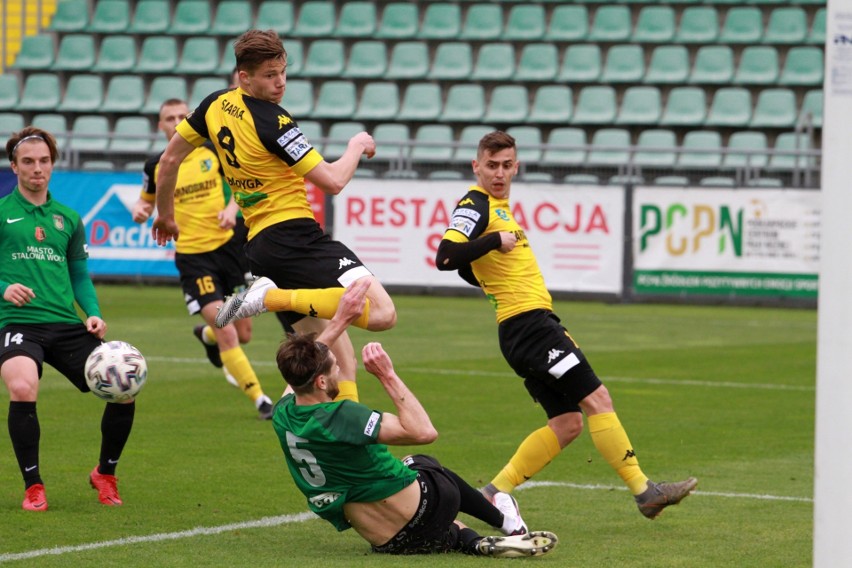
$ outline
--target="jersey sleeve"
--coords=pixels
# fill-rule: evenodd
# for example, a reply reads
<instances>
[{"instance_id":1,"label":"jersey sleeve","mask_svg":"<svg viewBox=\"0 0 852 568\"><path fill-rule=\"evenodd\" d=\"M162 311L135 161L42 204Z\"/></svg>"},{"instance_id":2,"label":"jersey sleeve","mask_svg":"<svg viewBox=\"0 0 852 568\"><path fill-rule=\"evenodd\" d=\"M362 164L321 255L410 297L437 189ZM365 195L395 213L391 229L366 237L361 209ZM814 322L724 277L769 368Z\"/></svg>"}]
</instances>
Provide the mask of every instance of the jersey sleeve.
<instances>
[{"instance_id":1,"label":"jersey sleeve","mask_svg":"<svg viewBox=\"0 0 852 568\"><path fill-rule=\"evenodd\" d=\"M149 203L154 203L156 198L156 176L157 168L161 154L146 161L143 168L142 188L140 194L140 198Z\"/></svg>"},{"instance_id":2,"label":"jersey sleeve","mask_svg":"<svg viewBox=\"0 0 852 568\"><path fill-rule=\"evenodd\" d=\"M488 226L489 216L489 206L487 197L479 192L472 191L459 201L453 212L449 226L445 232L443 238L454 242L463 243L473 240L480 236Z\"/></svg>"},{"instance_id":3,"label":"jersey sleeve","mask_svg":"<svg viewBox=\"0 0 852 568\"><path fill-rule=\"evenodd\" d=\"M336 406L334 419L328 421L331 431L336 439L340 442L361 446L376 444L381 424L382 413L366 406L349 400L345 400L340 404Z\"/></svg>"},{"instance_id":4,"label":"jersey sleeve","mask_svg":"<svg viewBox=\"0 0 852 568\"><path fill-rule=\"evenodd\" d=\"M310 143L298 127L296 122L285 109L273 103L252 98L245 98L245 104L252 115L259 140L268 151L282 160L297 174L303 177L322 161L323 157Z\"/></svg>"}]
</instances>

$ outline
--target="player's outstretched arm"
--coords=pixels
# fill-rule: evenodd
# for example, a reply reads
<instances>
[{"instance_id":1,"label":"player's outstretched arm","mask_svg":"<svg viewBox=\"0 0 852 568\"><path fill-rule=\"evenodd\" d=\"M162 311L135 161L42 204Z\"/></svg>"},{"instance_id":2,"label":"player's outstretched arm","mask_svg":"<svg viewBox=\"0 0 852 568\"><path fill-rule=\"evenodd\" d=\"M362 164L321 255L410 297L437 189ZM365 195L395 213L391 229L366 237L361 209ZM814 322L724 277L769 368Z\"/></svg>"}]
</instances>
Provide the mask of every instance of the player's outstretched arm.
<instances>
[{"instance_id":1,"label":"player's outstretched arm","mask_svg":"<svg viewBox=\"0 0 852 568\"><path fill-rule=\"evenodd\" d=\"M177 240L179 233L178 227L174 218L174 196L179 168L184 159L194 150L194 146L185 140L180 134L176 134L171 139L159 162L159 166L156 184L157 188L156 195L156 203L158 215L152 226L152 235L159 245L163 246L172 240Z\"/></svg>"},{"instance_id":2,"label":"player's outstretched arm","mask_svg":"<svg viewBox=\"0 0 852 568\"><path fill-rule=\"evenodd\" d=\"M331 163L323 161L317 165L304 177L319 188L325 193L331 195L338 195L351 179L360 162L361 155L365 155L370 159L375 153L375 143L371 135L362 131L351 138L343 155L337 160Z\"/></svg>"}]
</instances>

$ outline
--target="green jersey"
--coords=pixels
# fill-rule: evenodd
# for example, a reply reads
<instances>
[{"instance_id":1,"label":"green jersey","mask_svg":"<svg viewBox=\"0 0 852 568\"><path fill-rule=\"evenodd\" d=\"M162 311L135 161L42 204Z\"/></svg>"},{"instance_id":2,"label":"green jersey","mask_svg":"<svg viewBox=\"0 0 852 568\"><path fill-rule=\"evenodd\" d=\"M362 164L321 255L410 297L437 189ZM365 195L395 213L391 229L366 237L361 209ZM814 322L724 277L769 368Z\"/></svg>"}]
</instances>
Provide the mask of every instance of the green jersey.
<instances>
[{"instance_id":1,"label":"green jersey","mask_svg":"<svg viewBox=\"0 0 852 568\"><path fill-rule=\"evenodd\" d=\"M351 527L344 515L343 506L346 502L375 502L397 493L413 482L417 474L389 452L387 446L377 442L381 424L381 413L356 402L347 400L311 405L295 405L295 395L289 394L277 403L273 416L273 424L283 450L289 470L298 488L306 497L311 510L341 531Z\"/></svg>"},{"instance_id":2,"label":"green jersey","mask_svg":"<svg viewBox=\"0 0 852 568\"><path fill-rule=\"evenodd\" d=\"M0 200L0 298L9 284L20 283L32 289L36 296L31 302L19 308L6 301L0 300L0 328L10 324L77 323L81 322L74 305L75 297L69 270L69 261L84 260L88 257L83 223L78 213L72 209L53 200L48 191L47 201L42 205L38 206L26 201L17 186L13 192Z\"/></svg>"}]
</instances>

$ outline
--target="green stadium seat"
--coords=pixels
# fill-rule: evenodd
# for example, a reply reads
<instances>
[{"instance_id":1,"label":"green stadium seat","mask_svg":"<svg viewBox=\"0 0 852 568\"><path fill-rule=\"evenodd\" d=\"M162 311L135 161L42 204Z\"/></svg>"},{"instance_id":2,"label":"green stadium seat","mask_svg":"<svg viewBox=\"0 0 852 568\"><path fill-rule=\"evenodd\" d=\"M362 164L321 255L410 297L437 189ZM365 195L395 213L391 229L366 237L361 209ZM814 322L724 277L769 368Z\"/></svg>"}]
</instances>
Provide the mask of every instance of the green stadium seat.
<instances>
[{"instance_id":1,"label":"green stadium seat","mask_svg":"<svg viewBox=\"0 0 852 568\"><path fill-rule=\"evenodd\" d=\"M759 177L746 180L746 185L750 187L778 188L784 187L784 182L777 178Z\"/></svg>"},{"instance_id":2,"label":"green stadium seat","mask_svg":"<svg viewBox=\"0 0 852 568\"><path fill-rule=\"evenodd\" d=\"M598 80L602 71L602 59L600 46L593 44L575 44L567 47L564 54L563 61L558 74L557 81L571 84L578 83L592 83Z\"/></svg>"},{"instance_id":3,"label":"green stadium seat","mask_svg":"<svg viewBox=\"0 0 852 568\"><path fill-rule=\"evenodd\" d=\"M314 94L313 83L308 80L288 80L287 85L283 99L282 106L294 117L298 120L301 117L307 117L311 116L315 99Z\"/></svg>"},{"instance_id":4,"label":"green stadium seat","mask_svg":"<svg viewBox=\"0 0 852 568\"><path fill-rule=\"evenodd\" d=\"M166 100L173 98L184 100L188 100L188 92L186 80L181 76L164 76L160 75L153 78L150 85L148 95L142 109L142 113L158 115L162 103Z\"/></svg>"},{"instance_id":5,"label":"green stadium seat","mask_svg":"<svg viewBox=\"0 0 852 568\"><path fill-rule=\"evenodd\" d=\"M420 175L418 171L410 169L400 168L402 169L396 169L390 170L384 173L382 177L385 179L398 179L415 180L420 178Z\"/></svg>"},{"instance_id":6,"label":"green stadium seat","mask_svg":"<svg viewBox=\"0 0 852 568\"><path fill-rule=\"evenodd\" d=\"M689 73L689 56L687 48L681 45L662 45L654 48L647 70L643 79L645 83L662 84L681 84L686 83Z\"/></svg>"},{"instance_id":7,"label":"green stadium seat","mask_svg":"<svg viewBox=\"0 0 852 568\"><path fill-rule=\"evenodd\" d=\"M678 158L677 166L683 168L711 169L720 167L722 159L721 145L721 136L717 131L701 130L687 132L682 143L682 152Z\"/></svg>"},{"instance_id":8,"label":"green stadium seat","mask_svg":"<svg viewBox=\"0 0 852 568\"><path fill-rule=\"evenodd\" d=\"M514 64L515 60L515 53L513 45L508 43L486 43L479 47L477 54L471 79L478 81L503 81L513 79L515 70Z\"/></svg>"},{"instance_id":9,"label":"green stadium seat","mask_svg":"<svg viewBox=\"0 0 852 568\"><path fill-rule=\"evenodd\" d=\"M626 42L630 40L632 28L630 7L622 5L611 5L607 4L597 8L593 17L592 24L587 39L593 42Z\"/></svg>"},{"instance_id":10,"label":"green stadium seat","mask_svg":"<svg viewBox=\"0 0 852 568\"><path fill-rule=\"evenodd\" d=\"M378 29L375 34L375 37L383 39L414 39L417 35L420 21L417 4L408 2L392 2L386 4L382 12L381 20Z\"/></svg>"},{"instance_id":11,"label":"green stadium seat","mask_svg":"<svg viewBox=\"0 0 852 568\"><path fill-rule=\"evenodd\" d=\"M0 135L1 135L7 138L14 132L16 132L24 128L25 124L24 118L22 114L14 112L8 112L4 113L0 113Z\"/></svg>"},{"instance_id":12,"label":"green stadium seat","mask_svg":"<svg viewBox=\"0 0 852 568\"><path fill-rule=\"evenodd\" d=\"M224 76L231 76L236 66L236 60L232 44L231 42L226 42L222 50L222 55L219 61L216 74ZM290 70L288 65L288 75Z\"/></svg>"},{"instance_id":13,"label":"green stadium seat","mask_svg":"<svg viewBox=\"0 0 852 568\"><path fill-rule=\"evenodd\" d=\"M633 163L641 167L666 168L671 168L675 166L677 155L676 151L677 143L676 135L672 130L662 129L650 129L641 131L637 140L637 149L632 158Z\"/></svg>"},{"instance_id":14,"label":"green stadium seat","mask_svg":"<svg viewBox=\"0 0 852 568\"><path fill-rule=\"evenodd\" d=\"M702 84L724 84L729 83L733 80L734 72L734 58L733 51L729 46L719 45L706 45L699 48L696 54L694 64L689 79L689 83Z\"/></svg>"},{"instance_id":15,"label":"green stadium seat","mask_svg":"<svg viewBox=\"0 0 852 568\"><path fill-rule=\"evenodd\" d=\"M544 39L548 41L561 42L578 42L586 40L589 32L589 16L587 7L583 5L567 4L561 4L554 7L550 17L549 23Z\"/></svg>"},{"instance_id":16,"label":"green stadium seat","mask_svg":"<svg viewBox=\"0 0 852 568\"><path fill-rule=\"evenodd\" d=\"M139 60L136 66L136 71L142 73L172 73L177 65L177 42L175 38L167 36L148 36L143 40L140 51Z\"/></svg>"},{"instance_id":17,"label":"green stadium seat","mask_svg":"<svg viewBox=\"0 0 852 568\"><path fill-rule=\"evenodd\" d=\"M71 76L68 81L62 101L56 109L61 112L93 112L99 110L102 105L104 93L104 86L101 77L97 75L85 74L76 74Z\"/></svg>"},{"instance_id":18,"label":"green stadium seat","mask_svg":"<svg viewBox=\"0 0 852 568\"><path fill-rule=\"evenodd\" d=\"M12 110L18 107L20 93L20 86L17 74L8 73L0 74L0 110Z\"/></svg>"},{"instance_id":19,"label":"green stadium seat","mask_svg":"<svg viewBox=\"0 0 852 568\"><path fill-rule=\"evenodd\" d=\"M606 125L613 124L616 116L616 93L614 88L607 86L594 85L583 87L580 91L571 124L602 124Z\"/></svg>"},{"instance_id":20,"label":"green stadium seat","mask_svg":"<svg viewBox=\"0 0 852 568\"><path fill-rule=\"evenodd\" d=\"M543 6L538 4L516 4L511 7L503 36L506 40L526 42L540 40L544 37L546 25L545 10Z\"/></svg>"},{"instance_id":21,"label":"green stadium seat","mask_svg":"<svg viewBox=\"0 0 852 568\"><path fill-rule=\"evenodd\" d=\"M131 15L130 6L128 0L100 0L95 3L94 11L91 22L86 31L102 34L112 34L123 33L130 27ZM60 2L60 6L66 2Z\"/></svg>"},{"instance_id":22,"label":"green stadium seat","mask_svg":"<svg viewBox=\"0 0 852 568\"><path fill-rule=\"evenodd\" d=\"M332 35L334 24L336 20L335 7L334 2L325 0L310 0L302 4L295 25L290 34L299 37L327 37Z\"/></svg>"},{"instance_id":23,"label":"green stadium seat","mask_svg":"<svg viewBox=\"0 0 852 568\"><path fill-rule=\"evenodd\" d=\"M387 56L386 43L382 41L364 40L353 43L350 49L350 55L342 75L345 78L360 78L375 79L383 77L387 68Z\"/></svg>"},{"instance_id":24,"label":"green stadium seat","mask_svg":"<svg viewBox=\"0 0 852 568\"><path fill-rule=\"evenodd\" d=\"M104 152L108 149L110 128L107 118L101 115L81 115L74 120L69 139L68 147L71 151L90 152Z\"/></svg>"},{"instance_id":25,"label":"green stadium seat","mask_svg":"<svg viewBox=\"0 0 852 568\"><path fill-rule=\"evenodd\" d=\"M467 80L473 72L472 53L472 49L469 43L465 42L442 42L436 47L433 61L431 69L428 74L428 78L439 80Z\"/></svg>"},{"instance_id":26,"label":"green stadium seat","mask_svg":"<svg viewBox=\"0 0 852 568\"><path fill-rule=\"evenodd\" d=\"M768 170L791 170L799 168L815 167L816 163L816 159L812 156L796 155L796 152L804 150L811 150L811 145L809 139L806 135L793 132L787 132L777 135L773 148L774 151L770 156L769 162L767 166Z\"/></svg>"},{"instance_id":27,"label":"green stadium seat","mask_svg":"<svg viewBox=\"0 0 852 568\"><path fill-rule=\"evenodd\" d=\"M150 151L152 146L151 131L151 126L148 118L141 116L122 116L117 119L109 142L108 151L112 153L146 153Z\"/></svg>"},{"instance_id":28,"label":"green stadium seat","mask_svg":"<svg viewBox=\"0 0 852 568\"><path fill-rule=\"evenodd\" d=\"M598 166L620 166L628 163L629 159L629 148L631 145L630 134L628 130L619 128L601 128L595 132L592 137L591 146L586 159L587 165Z\"/></svg>"},{"instance_id":29,"label":"green stadium seat","mask_svg":"<svg viewBox=\"0 0 852 568\"><path fill-rule=\"evenodd\" d=\"M216 73L218 69L220 60L218 43L215 37L209 36L194 36L186 39L184 43L180 58L174 72L181 74L207 74L211 75Z\"/></svg>"},{"instance_id":30,"label":"green stadium seat","mask_svg":"<svg viewBox=\"0 0 852 568\"><path fill-rule=\"evenodd\" d=\"M740 56L740 62L733 80L735 84L767 85L776 83L779 75L778 52L773 46L748 46L743 49Z\"/></svg>"},{"instance_id":31,"label":"green stadium seat","mask_svg":"<svg viewBox=\"0 0 852 568\"><path fill-rule=\"evenodd\" d=\"M770 14L763 39L764 43L787 44L801 44L805 42L808 31L806 12L800 7L789 6L773 8Z\"/></svg>"},{"instance_id":32,"label":"green stadium seat","mask_svg":"<svg viewBox=\"0 0 852 568\"><path fill-rule=\"evenodd\" d=\"M103 38L98 53L98 57L92 69L94 72L109 73L115 73L130 72L135 70L136 62L136 53L137 49L135 40L132 36L118 35L111 35Z\"/></svg>"},{"instance_id":33,"label":"green stadium seat","mask_svg":"<svg viewBox=\"0 0 852 568\"><path fill-rule=\"evenodd\" d=\"M388 68L385 74L385 79L402 79L411 80L422 79L426 77L429 70L429 52L427 42L419 41L402 41L394 45L392 49Z\"/></svg>"},{"instance_id":34,"label":"green stadium seat","mask_svg":"<svg viewBox=\"0 0 852 568\"><path fill-rule=\"evenodd\" d=\"M231 36L236 37L252 27L252 21L251 7L249 3L239 0L226 0L218 4L213 21L208 33L220 36Z\"/></svg>"},{"instance_id":35,"label":"green stadium seat","mask_svg":"<svg viewBox=\"0 0 852 568\"><path fill-rule=\"evenodd\" d=\"M188 105L190 109L196 108L204 98L214 92L228 88L229 82L223 77L202 77L195 80L190 91L189 101Z\"/></svg>"},{"instance_id":36,"label":"green stadium seat","mask_svg":"<svg viewBox=\"0 0 852 568\"><path fill-rule=\"evenodd\" d=\"M23 90L16 109L43 112L50 112L55 110L59 106L61 91L58 75L51 73L31 73L27 75L23 85Z\"/></svg>"},{"instance_id":37,"label":"green stadium seat","mask_svg":"<svg viewBox=\"0 0 852 568\"><path fill-rule=\"evenodd\" d=\"M40 113L33 116L31 124L33 126L49 132L54 136L57 142L57 147L60 151L65 149L67 144L69 130L66 117L62 114L48 113Z\"/></svg>"},{"instance_id":38,"label":"green stadium seat","mask_svg":"<svg viewBox=\"0 0 852 568\"><path fill-rule=\"evenodd\" d=\"M115 165L113 161L109 160L85 160L81 162L80 169L83 171L98 171L103 172L115 170Z\"/></svg>"},{"instance_id":39,"label":"green stadium seat","mask_svg":"<svg viewBox=\"0 0 852 568\"><path fill-rule=\"evenodd\" d=\"M646 183L644 177L635 175L616 175L609 178L608 185L643 185Z\"/></svg>"},{"instance_id":40,"label":"green stadium seat","mask_svg":"<svg viewBox=\"0 0 852 568\"><path fill-rule=\"evenodd\" d=\"M699 180L699 186L704 187L736 187L737 183L734 178L727 176L710 176L708 177L704 177Z\"/></svg>"},{"instance_id":41,"label":"green stadium seat","mask_svg":"<svg viewBox=\"0 0 852 568\"><path fill-rule=\"evenodd\" d=\"M59 33L71 33L85 31L89 21L88 4L87 0L65 0L56 3L56 10L48 28L50 30Z\"/></svg>"},{"instance_id":42,"label":"green stadium seat","mask_svg":"<svg viewBox=\"0 0 852 568\"><path fill-rule=\"evenodd\" d=\"M67 34L61 39L57 55L51 69L62 71L86 71L91 70L95 63L95 53L94 36L89 34Z\"/></svg>"},{"instance_id":43,"label":"green stadium seat","mask_svg":"<svg viewBox=\"0 0 852 568\"><path fill-rule=\"evenodd\" d=\"M691 184L689 177L685 176L672 175L670 176L662 176L654 178L653 184L659 186L685 187Z\"/></svg>"},{"instance_id":44,"label":"green stadium seat","mask_svg":"<svg viewBox=\"0 0 852 568\"><path fill-rule=\"evenodd\" d=\"M573 127L558 127L551 130L547 140L547 146L543 153L541 161L543 164L560 165L578 165L585 163L586 153L585 147L587 144L585 129Z\"/></svg>"},{"instance_id":45,"label":"green stadium seat","mask_svg":"<svg viewBox=\"0 0 852 568\"><path fill-rule=\"evenodd\" d=\"M46 34L38 34L24 37L21 43L21 47L12 67L16 69L35 71L50 69L54 61L55 55L53 36Z\"/></svg>"},{"instance_id":46,"label":"green stadium seat","mask_svg":"<svg viewBox=\"0 0 852 568\"><path fill-rule=\"evenodd\" d=\"M795 46L788 50L785 61L779 80L779 84L791 86L815 86L823 84L824 76L824 66L823 49L813 46Z\"/></svg>"},{"instance_id":47,"label":"green stadium seat","mask_svg":"<svg viewBox=\"0 0 852 568\"><path fill-rule=\"evenodd\" d=\"M299 129L311 144L319 144L323 137L323 132L321 123L319 121L307 120L298 122Z\"/></svg>"},{"instance_id":48,"label":"green stadium seat","mask_svg":"<svg viewBox=\"0 0 852 568\"><path fill-rule=\"evenodd\" d=\"M465 175L460 172L453 170L437 170L428 172L427 179L432 180L463 180Z\"/></svg>"},{"instance_id":49,"label":"green stadium seat","mask_svg":"<svg viewBox=\"0 0 852 568\"><path fill-rule=\"evenodd\" d=\"M505 124L514 124L526 121L529 111L529 95L525 86L521 85L498 85L491 90L489 103L483 120L488 123Z\"/></svg>"},{"instance_id":50,"label":"green stadium seat","mask_svg":"<svg viewBox=\"0 0 852 568\"><path fill-rule=\"evenodd\" d=\"M144 103L144 99L145 87L143 78L139 75L115 75L110 78L106 91L102 105L100 110L104 112L135 113L140 111Z\"/></svg>"},{"instance_id":51,"label":"green stadium seat","mask_svg":"<svg viewBox=\"0 0 852 568\"><path fill-rule=\"evenodd\" d=\"M632 35L632 41L638 43L669 43L673 41L675 34L675 13L673 8L669 6L646 5L641 8L638 15L635 28Z\"/></svg>"},{"instance_id":52,"label":"green stadium seat","mask_svg":"<svg viewBox=\"0 0 852 568\"><path fill-rule=\"evenodd\" d=\"M512 126L506 129L506 133L515 138L517 147L517 158L519 162L531 164L537 164L541 159L542 155L543 137L540 129L535 126L525 125L523 126Z\"/></svg>"},{"instance_id":53,"label":"green stadium seat","mask_svg":"<svg viewBox=\"0 0 852 568\"><path fill-rule=\"evenodd\" d=\"M440 116L443 103L440 85L433 83L411 83L406 89L397 118L398 120L411 122L416 121L436 121Z\"/></svg>"},{"instance_id":54,"label":"green stadium seat","mask_svg":"<svg viewBox=\"0 0 852 568\"><path fill-rule=\"evenodd\" d=\"M169 29L170 20L169 3L165 0L139 0L136 4L135 12L128 31L131 33L148 35L165 33Z\"/></svg>"},{"instance_id":55,"label":"green stadium seat","mask_svg":"<svg viewBox=\"0 0 852 568\"><path fill-rule=\"evenodd\" d=\"M356 91L354 82L344 80L331 80L323 83L320 87L315 106L310 117L321 119L350 119L354 114L356 107Z\"/></svg>"},{"instance_id":56,"label":"green stadium seat","mask_svg":"<svg viewBox=\"0 0 852 568\"><path fill-rule=\"evenodd\" d=\"M756 130L737 131L730 136L726 147L730 152L726 152L723 157L722 168L731 169L744 167L761 168L766 166L768 162L767 147L767 138L765 133Z\"/></svg>"},{"instance_id":57,"label":"green stadium seat","mask_svg":"<svg viewBox=\"0 0 852 568\"><path fill-rule=\"evenodd\" d=\"M565 124L569 123L573 114L573 97L571 88L565 85L547 84L539 87L536 91L527 121L532 123L549 124Z\"/></svg>"},{"instance_id":58,"label":"green stadium seat","mask_svg":"<svg viewBox=\"0 0 852 568\"><path fill-rule=\"evenodd\" d=\"M645 72L645 61L642 46L632 44L614 45L608 49L600 81L604 83L636 83L641 82Z\"/></svg>"},{"instance_id":59,"label":"green stadium seat","mask_svg":"<svg viewBox=\"0 0 852 568\"><path fill-rule=\"evenodd\" d=\"M712 6L688 6L682 11L680 23L674 41L678 43L703 44L712 44L717 40L720 28L717 9Z\"/></svg>"},{"instance_id":60,"label":"green stadium seat","mask_svg":"<svg viewBox=\"0 0 852 568\"><path fill-rule=\"evenodd\" d=\"M304 49L302 41L293 39L287 39L285 44L283 42L287 55L287 72L288 76L300 76L304 67Z\"/></svg>"},{"instance_id":61,"label":"green stadium seat","mask_svg":"<svg viewBox=\"0 0 852 568\"><path fill-rule=\"evenodd\" d=\"M470 6L467 11L462 29L459 37L462 39L473 40L500 40L503 32L503 15L502 6L498 4L477 3Z\"/></svg>"},{"instance_id":62,"label":"green stadium seat","mask_svg":"<svg viewBox=\"0 0 852 568\"><path fill-rule=\"evenodd\" d=\"M357 108L353 116L354 120L369 121L387 121L395 119L399 109L399 90L396 82L371 82L364 85Z\"/></svg>"},{"instance_id":63,"label":"green stadium seat","mask_svg":"<svg viewBox=\"0 0 852 568\"><path fill-rule=\"evenodd\" d=\"M415 162L430 162L434 161L443 162L447 162L452 159L454 138L452 129L449 125L437 124L427 124L419 127L415 134L413 147L410 154L411 160Z\"/></svg>"},{"instance_id":64,"label":"green stadium seat","mask_svg":"<svg viewBox=\"0 0 852 568\"><path fill-rule=\"evenodd\" d=\"M522 49L514 79L518 81L531 82L554 82L559 68L558 51L556 46L552 43L526 43Z\"/></svg>"},{"instance_id":65,"label":"green stadium seat","mask_svg":"<svg viewBox=\"0 0 852 568\"><path fill-rule=\"evenodd\" d=\"M630 86L625 90L615 123L619 125L654 125L659 122L662 114L661 93L657 87L649 86Z\"/></svg>"},{"instance_id":66,"label":"green stadium seat","mask_svg":"<svg viewBox=\"0 0 852 568\"><path fill-rule=\"evenodd\" d=\"M599 185L600 183L599 177L593 174L575 173L566 175L563 179L563 183L567 184L584 185Z\"/></svg>"},{"instance_id":67,"label":"green stadium seat","mask_svg":"<svg viewBox=\"0 0 852 568\"><path fill-rule=\"evenodd\" d=\"M440 117L441 122L461 122L474 123L482 121L485 111L485 97L483 88L480 84L464 83L456 83L448 89L444 108Z\"/></svg>"},{"instance_id":68,"label":"green stadium seat","mask_svg":"<svg viewBox=\"0 0 852 568\"><path fill-rule=\"evenodd\" d=\"M304 66L301 72L301 76L306 77L339 77L343 74L345 60L344 51L344 45L342 41L337 39L317 39L312 42L309 47L304 62Z\"/></svg>"},{"instance_id":69,"label":"green stadium seat","mask_svg":"<svg viewBox=\"0 0 852 568\"><path fill-rule=\"evenodd\" d=\"M430 2L426 7L423 16L422 22L418 36L421 39L438 40L450 40L458 38L461 32L461 7L457 4L441 2Z\"/></svg>"},{"instance_id":70,"label":"green stadium seat","mask_svg":"<svg viewBox=\"0 0 852 568\"><path fill-rule=\"evenodd\" d=\"M750 123L750 127L755 129L766 128L792 128L796 123L798 111L796 104L796 96L792 90L785 88L771 88L762 90L758 96Z\"/></svg>"},{"instance_id":71,"label":"green stadium seat","mask_svg":"<svg viewBox=\"0 0 852 568\"><path fill-rule=\"evenodd\" d=\"M821 128L823 123L823 110L824 98L822 89L814 89L806 92L803 99L800 109L800 120L803 124L807 124L809 119L814 127Z\"/></svg>"},{"instance_id":72,"label":"green stadium seat","mask_svg":"<svg viewBox=\"0 0 852 568\"><path fill-rule=\"evenodd\" d=\"M704 125L710 126L731 127L747 127L751 119L752 111L752 99L751 94L747 89L739 87L725 87L716 91Z\"/></svg>"},{"instance_id":73,"label":"green stadium seat","mask_svg":"<svg viewBox=\"0 0 852 568\"><path fill-rule=\"evenodd\" d=\"M454 149L452 161L459 164L470 164L476 154L479 142L483 136L495 130L491 125L476 124L464 126L461 131L458 141L458 145Z\"/></svg>"},{"instance_id":74,"label":"green stadium seat","mask_svg":"<svg viewBox=\"0 0 852 568\"><path fill-rule=\"evenodd\" d=\"M376 29L376 5L374 2L358 1L351 1L343 4L340 10L340 15L334 31L334 36L338 37L353 38L370 38L374 36Z\"/></svg>"},{"instance_id":75,"label":"green stadium seat","mask_svg":"<svg viewBox=\"0 0 852 568\"><path fill-rule=\"evenodd\" d=\"M826 37L826 8L823 7L818 9L814 15L808 35L806 39L806 43L813 44L824 45Z\"/></svg>"},{"instance_id":76,"label":"green stadium seat","mask_svg":"<svg viewBox=\"0 0 852 568\"><path fill-rule=\"evenodd\" d=\"M725 20L719 36L718 41L723 44L755 44L761 41L763 33L763 22L761 9L753 6L734 6L728 10Z\"/></svg>"},{"instance_id":77,"label":"green stadium seat","mask_svg":"<svg viewBox=\"0 0 852 568\"><path fill-rule=\"evenodd\" d=\"M265 0L259 4L254 26L258 29L273 29L282 37L289 36L293 29L295 24L295 19L293 6L293 2L288 0L284 1L278 0Z\"/></svg>"},{"instance_id":78,"label":"green stadium seat","mask_svg":"<svg viewBox=\"0 0 852 568\"><path fill-rule=\"evenodd\" d=\"M673 126L701 126L705 120L707 107L705 89L698 87L679 86L674 88L669 92L664 111L660 121L660 125Z\"/></svg>"},{"instance_id":79,"label":"green stadium seat","mask_svg":"<svg viewBox=\"0 0 852 568\"><path fill-rule=\"evenodd\" d=\"M211 8L208 0L179 0L175 6L173 19L168 31L170 34L191 35L199 35L208 33L211 26Z\"/></svg>"},{"instance_id":80,"label":"green stadium seat","mask_svg":"<svg viewBox=\"0 0 852 568\"><path fill-rule=\"evenodd\" d=\"M392 123L381 123L376 125L372 132L373 138L376 144L376 153L373 160L391 161L402 160L406 159L410 153L410 133L408 125L394 122Z\"/></svg>"}]
</instances>

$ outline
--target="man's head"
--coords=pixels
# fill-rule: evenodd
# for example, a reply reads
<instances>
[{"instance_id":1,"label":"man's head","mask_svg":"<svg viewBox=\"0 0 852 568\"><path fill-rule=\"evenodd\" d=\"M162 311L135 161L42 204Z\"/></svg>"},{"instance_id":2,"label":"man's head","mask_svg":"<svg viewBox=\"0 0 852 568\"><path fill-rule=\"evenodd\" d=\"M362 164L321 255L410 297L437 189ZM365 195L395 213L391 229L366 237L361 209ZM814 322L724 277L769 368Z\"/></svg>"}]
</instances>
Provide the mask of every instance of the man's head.
<instances>
[{"instance_id":1,"label":"man's head","mask_svg":"<svg viewBox=\"0 0 852 568\"><path fill-rule=\"evenodd\" d=\"M159 113L158 129L164 133L169 141L175 135L177 125L188 115L189 111L188 106L185 101L175 98L164 101L161 105Z\"/></svg>"},{"instance_id":2,"label":"man's head","mask_svg":"<svg viewBox=\"0 0 852 568\"><path fill-rule=\"evenodd\" d=\"M286 52L280 39L276 32L272 30L263 31L254 29L243 33L234 43L234 48L240 87L250 95L256 98L279 104L283 97L286 86Z\"/></svg>"},{"instance_id":3,"label":"man's head","mask_svg":"<svg viewBox=\"0 0 852 568\"><path fill-rule=\"evenodd\" d=\"M297 395L308 395L318 391L325 392L330 399L334 399L339 392L337 377L339 370L335 356L325 344L316 341L316 333L308 334L291 334L288 339L279 347L276 357L277 366L283 377Z\"/></svg>"},{"instance_id":4,"label":"man's head","mask_svg":"<svg viewBox=\"0 0 852 568\"><path fill-rule=\"evenodd\" d=\"M479 143L476 159L472 161L473 170L479 185L495 198L508 198L512 179L517 174L519 162L517 160L516 143L513 137L501 131L494 131L484 136Z\"/></svg>"},{"instance_id":5,"label":"man's head","mask_svg":"<svg viewBox=\"0 0 852 568\"><path fill-rule=\"evenodd\" d=\"M18 185L20 189L37 192L46 190L52 173L52 166L58 158L58 151L55 139L50 133L35 127L27 127L13 134L6 143L6 149L13 171L18 176Z\"/></svg>"}]
</instances>

